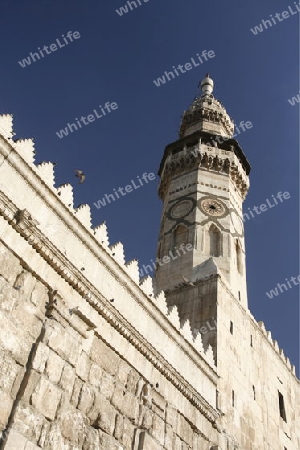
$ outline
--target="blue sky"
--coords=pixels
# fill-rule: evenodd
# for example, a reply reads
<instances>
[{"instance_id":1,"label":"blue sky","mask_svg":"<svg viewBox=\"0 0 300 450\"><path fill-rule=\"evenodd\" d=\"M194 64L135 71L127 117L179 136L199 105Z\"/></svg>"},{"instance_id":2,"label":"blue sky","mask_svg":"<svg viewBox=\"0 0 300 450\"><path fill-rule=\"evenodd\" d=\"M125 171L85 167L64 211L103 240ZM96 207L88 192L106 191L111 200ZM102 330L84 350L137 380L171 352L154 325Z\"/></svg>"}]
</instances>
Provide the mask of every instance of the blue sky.
<instances>
[{"instance_id":1,"label":"blue sky","mask_svg":"<svg viewBox=\"0 0 300 450\"><path fill-rule=\"evenodd\" d=\"M258 206L280 191L290 193L291 198L245 223L249 306L257 320L263 320L294 365L299 365L299 290L296 286L270 300L265 294L287 278L299 276L299 107L290 105L288 100L299 93L299 14L295 14L256 35L249 30L263 21L294 6L294 2L267 0L263 2L200 2L196 0L150 0L121 17L115 11L125 4L125 0L95 1L65 0L56 4L49 0L1 0L0 33L1 70L0 113L14 113L16 138L34 137L36 143L37 161L56 161L56 186L69 182L74 185L75 205L90 203L95 225L107 220L111 244L120 241L124 244L127 259L138 258L142 264L147 264L155 254L162 205L157 195L158 176L145 186L100 209L94 208L93 203L120 186L125 186L145 172L157 174L164 147L177 138L181 115L195 96L199 82L208 71L215 81L215 95L224 105L235 122L251 121L254 127L237 138L252 166L250 179L251 187L245 203L245 210ZM175 65L184 64L204 50L214 50L215 57L158 88L152 82ZM62 139L55 134L77 117L86 116L107 102L117 102L118 109ZM81 37L23 68L18 62L45 45L49 46L69 31L78 31ZM88 178L80 186L74 176L74 169L82 169Z\"/></svg>"}]
</instances>

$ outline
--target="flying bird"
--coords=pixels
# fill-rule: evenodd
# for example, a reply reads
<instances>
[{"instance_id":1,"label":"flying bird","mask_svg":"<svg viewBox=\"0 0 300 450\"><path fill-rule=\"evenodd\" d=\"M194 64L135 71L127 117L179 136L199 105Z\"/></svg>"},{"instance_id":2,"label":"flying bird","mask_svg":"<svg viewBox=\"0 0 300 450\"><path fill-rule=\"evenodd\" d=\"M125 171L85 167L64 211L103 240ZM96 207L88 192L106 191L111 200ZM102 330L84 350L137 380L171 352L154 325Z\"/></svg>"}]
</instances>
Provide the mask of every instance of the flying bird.
<instances>
[{"instance_id":1,"label":"flying bird","mask_svg":"<svg viewBox=\"0 0 300 450\"><path fill-rule=\"evenodd\" d=\"M185 283L191 286L195 286L195 284L187 279L186 277L182 275L182 278Z\"/></svg>"},{"instance_id":2,"label":"flying bird","mask_svg":"<svg viewBox=\"0 0 300 450\"><path fill-rule=\"evenodd\" d=\"M85 173L84 175L83 171L79 170L75 170L76 175L75 175L78 179L79 177L79 182L80 184L84 182L85 180Z\"/></svg>"}]
</instances>

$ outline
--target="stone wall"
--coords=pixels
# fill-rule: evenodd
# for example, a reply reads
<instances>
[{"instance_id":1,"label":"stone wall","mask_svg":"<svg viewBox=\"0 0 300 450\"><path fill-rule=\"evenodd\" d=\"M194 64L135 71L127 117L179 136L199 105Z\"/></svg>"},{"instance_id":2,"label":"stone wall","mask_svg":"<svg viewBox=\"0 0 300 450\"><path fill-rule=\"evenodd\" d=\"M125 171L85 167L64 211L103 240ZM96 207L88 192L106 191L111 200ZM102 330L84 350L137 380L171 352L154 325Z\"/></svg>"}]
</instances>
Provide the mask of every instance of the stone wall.
<instances>
[{"instance_id":1,"label":"stone wall","mask_svg":"<svg viewBox=\"0 0 300 450\"><path fill-rule=\"evenodd\" d=\"M92 228L89 208L86 204L74 209L72 187L66 184L55 189L52 163L34 164L34 143L30 140L12 141L12 116L0 116L0 127L7 130L0 138L0 424L1 437L0 449L18 450L51 449L55 450L122 449L145 450L168 449L183 450L201 448L207 450L218 444L220 431L218 423L221 413L216 407L216 392L218 377L211 347L204 350L200 333L193 335L189 321L180 322L177 307L168 309L164 293L154 294L151 278L140 280L137 261L126 262L122 244L110 245L105 224Z\"/></svg>"},{"instance_id":2,"label":"stone wall","mask_svg":"<svg viewBox=\"0 0 300 450\"><path fill-rule=\"evenodd\" d=\"M206 448L216 432L211 423L180 393L176 391L169 381L152 367L151 376L139 371L108 344L109 336L99 334L86 316L69 309L62 298L39 279L6 247L1 243L0 280L1 284L0 303L0 348L0 386L1 406L0 425L5 449L31 450L40 448L49 449L107 449L145 449L149 450Z\"/></svg>"}]
</instances>

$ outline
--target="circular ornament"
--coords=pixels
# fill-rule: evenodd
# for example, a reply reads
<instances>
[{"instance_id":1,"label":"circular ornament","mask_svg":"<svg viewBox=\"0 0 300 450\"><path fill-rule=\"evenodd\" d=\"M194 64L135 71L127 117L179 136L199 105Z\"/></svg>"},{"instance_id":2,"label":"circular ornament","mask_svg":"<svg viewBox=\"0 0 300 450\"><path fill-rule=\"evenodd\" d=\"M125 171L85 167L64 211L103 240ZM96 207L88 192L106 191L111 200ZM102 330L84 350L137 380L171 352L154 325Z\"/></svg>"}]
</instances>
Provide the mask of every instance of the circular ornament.
<instances>
[{"instance_id":1,"label":"circular ornament","mask_svg":"<svg viewBox=\"0 0 300 450\"><path fill-rule=\"evenodd\" d=\"M226 209L222 202L218 200L210 198L206 198L201 201L200 206L203 212L208 215L211 216L215 217L219 217L224 215L226 211Z\"/></svg>"},{"instance_id":2,"label":"circular ornament","mask_svg":"<svg viewBox=\"0 0 300 450\"><path fill-rule=\"evenodd\" d=\"M173 219L177 219L183 217L187 215L192 211L193 207L194 206L192 201L190 200L183 200L178 203L171 208L170 214Z\"/></svg>"}]
</instances>

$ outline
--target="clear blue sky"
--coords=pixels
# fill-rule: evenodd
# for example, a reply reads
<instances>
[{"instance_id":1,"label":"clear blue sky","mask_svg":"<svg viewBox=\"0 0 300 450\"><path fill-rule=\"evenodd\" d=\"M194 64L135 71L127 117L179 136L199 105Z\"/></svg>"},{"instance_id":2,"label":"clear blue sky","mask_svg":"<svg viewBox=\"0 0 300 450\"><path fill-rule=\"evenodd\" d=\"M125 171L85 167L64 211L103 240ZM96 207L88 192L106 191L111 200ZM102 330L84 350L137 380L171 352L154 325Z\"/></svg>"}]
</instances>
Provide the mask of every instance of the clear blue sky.
<instances>
[{"instance_id":1,"label":"clear blue sky","mask_svg":"<svg viewBox=\"0 0 300 450\"><path fill-rule=\"evenodd\" d=\"M299 290L296 286L270 300L265 292L300 273L298 251L299 233L299 107L288 104L288 100L299 93L299 14L295 14L255 36L250 30L264 19L288 9L294 2L283 1L245 2L234 0L227 2L200 2L196 0L150 0L121 17L114 11L125 4L125 0L95 1L1 0L0 33L1 74L0 95L0 113L14 113L16 138L35 137L38 161L56 161L56 186L69 182L74 185L75 204L90 203L94 225L107 221L111 243L123 241L127 259L138 258L144 265L154 258L162 205L157 196L158 177L147 185L98 210L93 205L97 200L145 172L157 172L165 145L177 139L181 113L193 99L199 82L208 71L215 81L215 95L224 105L235 122L251 121L254 127L241 135L238 139L252 167L250 191L245 202L246 209L260 204L280 191L289 191L291 198L245 223L249 306L256 319L263 321L294 364L299 364ZM184 64L204 50L214 50L216 57L158 88L152 81L174 66ZM118 109L62 139L55 134L77 117L86 116L108 101L118 103ZM80 38L24 68L17 63L32 52L61 38L69 31L79 31ZM78 185L73 169L82 169L87 175L85 184Z\"/></svg>"}]
</instances>

